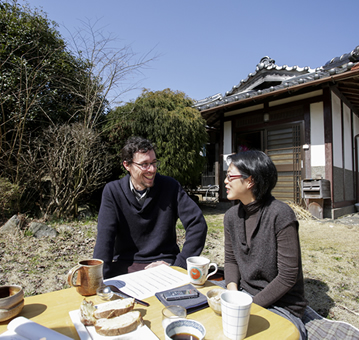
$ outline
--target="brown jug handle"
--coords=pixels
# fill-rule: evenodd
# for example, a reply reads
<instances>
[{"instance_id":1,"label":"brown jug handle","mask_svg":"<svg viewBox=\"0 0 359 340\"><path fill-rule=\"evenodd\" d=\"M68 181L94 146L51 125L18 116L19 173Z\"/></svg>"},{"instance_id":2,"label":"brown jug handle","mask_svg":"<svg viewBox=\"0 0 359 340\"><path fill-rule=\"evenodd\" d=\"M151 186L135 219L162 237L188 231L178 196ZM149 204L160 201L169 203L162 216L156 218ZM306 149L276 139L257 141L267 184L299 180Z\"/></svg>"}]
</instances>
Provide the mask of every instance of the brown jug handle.
<instances>
[{"instance_id":1,"label":"brown jug handle","mask_svg":"<svg viewBox=\"0 0 359 340\"><path fill-rule=\"evenodd\" d=\"M80 287L80 285L74 284L73 281L73 277L77 270L78 270L83 266L79 264L77 265L71 269L68 273L68 278L67 276L68 282L68 284L71 286L76 287Z\"/></svg>"}]
</instances>

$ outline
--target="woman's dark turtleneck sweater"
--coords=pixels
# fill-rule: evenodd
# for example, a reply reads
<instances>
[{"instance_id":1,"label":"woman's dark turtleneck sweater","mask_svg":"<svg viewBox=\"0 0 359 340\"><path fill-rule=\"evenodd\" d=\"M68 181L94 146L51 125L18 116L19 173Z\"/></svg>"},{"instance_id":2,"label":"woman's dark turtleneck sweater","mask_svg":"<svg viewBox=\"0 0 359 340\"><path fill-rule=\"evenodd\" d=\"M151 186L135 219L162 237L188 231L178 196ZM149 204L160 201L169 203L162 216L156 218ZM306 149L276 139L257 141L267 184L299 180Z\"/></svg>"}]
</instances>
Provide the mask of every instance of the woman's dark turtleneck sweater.
<instances>
[{"instance_id":1,"label":"woman's dark turtleneck sweater","mask_svg":"<svg viewBox=\"0 0 359 340\"><path fill-rule=\"evenodd\" d=\"M304 296L304 288L298 230L298 223L292 210L285 204L272 198L264 203L255 201L247 205L240 203L229 210L225 217L225 278L227 286L231 281L245 289L254 296L253 302L265 308L273 305L278 305L288 309L295 315L300 317L304 311L306 304ZM270 274L263 263L266 251L272 259ZM269 227L268 221L276 224L279 218L282 226L274 226L266 231L260 229ZM258 269L248 268L254 263L258 263ZM265 254L258 255L259 251ZM271 282L267 277L272 277ZM267 239L267 235L273 235Z\"/></svg>"},{"instance_id":2,"label":"woman's dark turtleneck sweater","mask_svg":"<svg viewBox=\"0 0 359 340\"><path fill-rule=\"evenodd\" d=\"M252 202L247 205L243 205L243 206L245 213L245 227L246 239L248 246L249 248L251 243L251 238L256 226L256 224L257 214L261 206L260 202L256 201L255 201L253 202Z\"/></svg>"}]
</instances>

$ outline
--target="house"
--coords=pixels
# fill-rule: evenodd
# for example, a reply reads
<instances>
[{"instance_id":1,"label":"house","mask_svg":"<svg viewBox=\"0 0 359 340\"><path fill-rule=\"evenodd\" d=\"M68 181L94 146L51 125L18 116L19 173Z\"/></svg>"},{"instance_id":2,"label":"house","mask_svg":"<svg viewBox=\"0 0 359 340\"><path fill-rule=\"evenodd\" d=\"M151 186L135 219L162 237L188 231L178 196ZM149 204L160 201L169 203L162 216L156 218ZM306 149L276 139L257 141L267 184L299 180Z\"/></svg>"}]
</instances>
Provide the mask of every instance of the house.
<instances>
[{"instance_id":1,"label":"house","mask_svg":"<svg viewBox=\"0 0 359 340\"><path fill-rule=\"evenodd\" d=\"M210 140L207 150L209 157L209 170L215 173L213 183L220 185L219 198L225 202L224 177L227 169L226 158L228 154L235 153L244 148L253 148L262 150L270 156L278 170L278 182L272 194L278 199L303 205L317 217L335 218L355 211L354 203L359 202L358 152L359 126L359 45L350 52L332 59L322 66L314 69L307 67L276 65L274 60L269 57L262 58L252 73L224 95L217 94L196 102L195 106L207 122Z\"/></svg>"}]
</instances>

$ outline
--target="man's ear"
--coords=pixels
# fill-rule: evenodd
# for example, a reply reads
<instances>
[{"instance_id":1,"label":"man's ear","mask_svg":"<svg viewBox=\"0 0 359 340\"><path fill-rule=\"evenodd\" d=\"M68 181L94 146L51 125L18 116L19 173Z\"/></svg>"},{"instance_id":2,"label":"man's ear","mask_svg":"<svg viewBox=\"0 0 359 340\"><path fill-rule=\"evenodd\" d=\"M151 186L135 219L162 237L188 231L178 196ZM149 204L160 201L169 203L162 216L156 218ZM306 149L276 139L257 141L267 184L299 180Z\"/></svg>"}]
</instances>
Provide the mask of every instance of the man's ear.
<instances>
[{"instance_id":1,"label":"man's ear","mask_svg":"<svg viewBox=\"0 0 359 340\"><path fill-rule=\"evenodd\" d=\"M127 161L123 161L123 165L127 171L130 171L130 165Z\"/></svg>"}]
</instances>

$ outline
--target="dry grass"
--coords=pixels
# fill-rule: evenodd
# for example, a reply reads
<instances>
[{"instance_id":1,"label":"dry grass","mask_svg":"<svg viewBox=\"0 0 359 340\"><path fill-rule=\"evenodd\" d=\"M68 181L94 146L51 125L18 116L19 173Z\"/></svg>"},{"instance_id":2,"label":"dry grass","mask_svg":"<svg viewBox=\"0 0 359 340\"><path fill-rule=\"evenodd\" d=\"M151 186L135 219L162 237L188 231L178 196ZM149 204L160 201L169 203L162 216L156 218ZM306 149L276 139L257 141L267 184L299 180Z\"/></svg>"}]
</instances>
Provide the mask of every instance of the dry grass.
<instances>
[{"instance_id":1,"label":"dry grass","mask_svg":"<svg viewBox=\"0 0 359 340\"><path fill-rule=\"evenodd\" d=\"M79 260L92 257L93 250L95 242L96 226L94 223L89 224L77 223L75 224L59 224L55 226L59 233L58 237L46 239L37 239L31 236L7 236L6 238L0 235L0 285L9 284L19 284L24 288L25 296L40 294L52 291L59 290L68 286L66 282L67 273Z\"/></svg>"},{"instance_id":2,"label":"dry grass","mask_svg":"<svg viewBox=\"0 0 359 340\"><path fill-rule=\"evenodd\" d=\"M331 319L345 321L359 328L359 273L358 269L359 257L359 215L334 221L313 219L304 211L298 207L293 207L300 221L300 233L306 293L309 304L322 315ZM92 256L96 235L96 223L84 223L58 224L54 225L60 233L56 239L37 239L30 236L4 237L0 235L0 284L19 284L23 286L27 296L43 293L68 287L66 280L68 270L80 260ZM224 252L223 217L227 207L206 207L202 208L209 227L207 240L203 254L222 267L224 260ZM179 242L183 243L184 231L179 228Z\"/></svg>"},{"instance_id":3,"label":"dry grass","mask_svg":"<svg viewBox=\"0 0 359 340\"><path fill-rule=\"evenodd\" d=\"M359 286L358 282L359 274L357 263L359 262L359 253L358 249L359 239L359 225L347 225L340 223L338 219L336 222L304 221L300 221L300 233L305 281L306 294L311 306L322 315L334 320L342 320L350 323L359 328Z\"/></svg>"}]
</instances>

